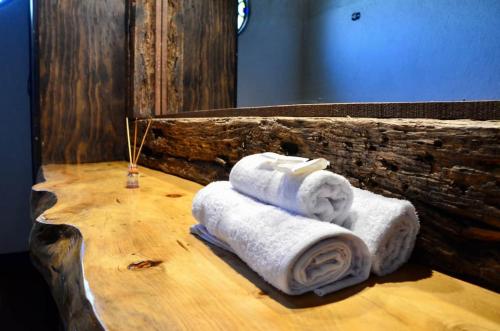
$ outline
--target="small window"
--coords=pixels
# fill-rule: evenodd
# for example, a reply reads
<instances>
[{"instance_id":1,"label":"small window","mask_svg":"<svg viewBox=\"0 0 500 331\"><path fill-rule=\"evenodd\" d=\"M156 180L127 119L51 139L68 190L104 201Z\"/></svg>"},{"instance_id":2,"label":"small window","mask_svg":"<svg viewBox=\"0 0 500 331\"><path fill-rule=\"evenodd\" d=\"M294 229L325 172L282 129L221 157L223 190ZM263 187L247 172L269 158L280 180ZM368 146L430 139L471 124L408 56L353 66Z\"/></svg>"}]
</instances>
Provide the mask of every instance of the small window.
<instances>
[{"instance_id":1,"label":"small window","mask_svg":"<svg viewBox=\"0 0 500 331\"><path fill-rule=\"evenodd\" d=\"M238 10L237 23L238 34L242 32L246 26L247 22L248 22L249 12L249 7L248 0L236 0L238 1L238 5L237 10Z\"/></svg>"}]
</instances>

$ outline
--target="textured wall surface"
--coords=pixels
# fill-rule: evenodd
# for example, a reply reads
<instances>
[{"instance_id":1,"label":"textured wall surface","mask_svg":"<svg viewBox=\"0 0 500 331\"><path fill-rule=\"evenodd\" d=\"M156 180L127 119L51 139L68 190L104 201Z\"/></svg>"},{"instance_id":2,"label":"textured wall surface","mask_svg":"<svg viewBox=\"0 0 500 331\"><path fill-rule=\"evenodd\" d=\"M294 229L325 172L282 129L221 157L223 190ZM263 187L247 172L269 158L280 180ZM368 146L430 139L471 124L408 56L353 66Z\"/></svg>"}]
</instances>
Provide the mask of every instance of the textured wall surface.
<instances>
[{"instance_id":1,"label":"textured wall surface","mask_svg":"<svg viewBox=\"0 0 500 331\"><path fill-rule=\"evenodd\" d=\"M123 159L125 150L124 123L127 95L127 38L125 8L125 0L91 1L67 0L39 0L39 55L40 77L40 121L42 145L42 158L44 163L83 162L91 162Z\"/></svg>"},{"instance_id":2,"label":"textured wall surface","mask_svg":"<svg viewBox=\"0 0 500 331\"><path fill-rule=\"evenodd\" d=\"M198 0L139 0L132 3L130 15L132 80L131 89L131 107L135 117L147 117L151 115L162 115L190 111L234 107L236 96L236 13L236 2L231 0L208 1Z\"/></svg>"}]
</instances>

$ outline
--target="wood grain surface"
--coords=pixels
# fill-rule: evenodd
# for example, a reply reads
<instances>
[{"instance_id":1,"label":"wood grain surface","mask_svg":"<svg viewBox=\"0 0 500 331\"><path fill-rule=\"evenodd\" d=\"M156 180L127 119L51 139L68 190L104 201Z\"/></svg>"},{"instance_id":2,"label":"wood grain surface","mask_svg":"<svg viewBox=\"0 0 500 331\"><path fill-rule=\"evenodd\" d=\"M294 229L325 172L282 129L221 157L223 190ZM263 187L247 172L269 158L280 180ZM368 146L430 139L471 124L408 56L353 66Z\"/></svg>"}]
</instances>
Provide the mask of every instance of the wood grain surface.
<instances>
[{"instance_id":1,"label":"wood grain surface","mask_svg":"<svg viewBox=\"0 0 500 331\"><path fill-rule=\"evenodd\" d=\"M182 0L183 11L182 22L183 56L183 103L179 111L189 111L236 107L236 63L237 19L237 1L229 0L208 1L192 0ZM180 32L180 25L176 27Z\"/></svg>"},{"instance_id":2,"label":"wood grain surface","mask_svg":"<svg viewBox=\"0 0 500 331\"><path fill-rule=\"evenodd\" d=\"M134 117L147 117L154 114L157 78L161 78L161 75L156 75L157 57L157 53L161 55L161 52L156 52L156 28L157 24L162 22L156 20L156 8L157 2L161 4L161 0L136 0L132 1L127 1L129 8L129 19L130 77L129 116Z\"/></svg>"},{"instance_id":3,"label":"wood grain surface","mask_svg":"<svg viewBox=\"0 0 500 331\"><path fill-rule=\"evenodd\" d=\"M63 162L86 162L123 159L125 150L124 125L127 89L127 40L126 33L125 0L90 1L70 0L45 0L38 2L40 91L40 118L42 149L42 159L44 163Z\"/></svg>"},{"instance_id":4,"label":"wood grain surface","mask_svg":"<svg viewBox=\"0 0 500 331\"><path fill-rule=\"evenodd\" d=\"M154 120L140 160L145 165L204 184L216 180L227 179L231 167L245 155L267 151L313 158L323 157L331 162L330 170L345 176L357 187L365 188L387 196L409 199L416 207L422 223L421 234L417 242L421 260L430 265L452 273L472 278L494 288L500 288L500 161L500 121L491 121L408 119L315 118L257 117L249 118L158 119Z\"/></svg>"},{"instance_id":5,"label":"wood grain surface","mask_svg":"<svg viewBox=\"0 0 500 331\"><path fill-rule=\"evenodd\" d=\"M192 0L137 0L132 4L130 26L132 38L131 53L133 69L132 74L132 108L135 117L146 117L207 109L236 107L236 14L236 2L231 0L208 1Z\"/></svg>"},{"instance_id":6,"label":"wood grain surface","mask_svg":"<svg viewBox=\"0 0 500 331\"><path fill-rule=\"evenodd\" d=\"M37 199L38 203L50 208L38 217L31 243L31 253L51 286L54 296L63 309L64 319L77 330L330 330L439 330L443 329L478 330L497 330L500 324L500 295L418 265L409 265L389 276L372 278L364 283L322 298L310 294L294 297L285 295L269 286L232 254L210 247L188 233L189 226L195 223L190 211L193 194L202 187L198 184L159 172L141 168L140 190L125 190L126 162L78 165L46 165L44 170L47 181L34 187L35 192L51 191L57 199L57 203L50 199ZM87 302L91 309L80 309ZM80 238L84 248L79 250Z\"/></svg>"}]
</instances>

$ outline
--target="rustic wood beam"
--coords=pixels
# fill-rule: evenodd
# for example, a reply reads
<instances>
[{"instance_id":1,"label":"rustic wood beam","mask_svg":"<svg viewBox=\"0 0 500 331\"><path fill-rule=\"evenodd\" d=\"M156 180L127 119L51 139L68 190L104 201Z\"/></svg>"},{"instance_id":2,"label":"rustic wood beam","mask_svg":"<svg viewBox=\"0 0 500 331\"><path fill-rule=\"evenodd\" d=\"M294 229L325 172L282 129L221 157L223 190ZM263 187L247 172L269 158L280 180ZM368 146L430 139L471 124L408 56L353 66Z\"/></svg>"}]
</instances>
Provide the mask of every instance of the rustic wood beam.
<instances>
[{"instance_id":1,"label":"rustic wood beam","mask_svg":"<svg viewBox=\"0 0 500 331\"><path fill-rule=\"evenodd\" d=\"M500 121L408 119L327 118L310 118L262 117L246 118L155 119L153 123L140 159L142 164L204 184L217 180L227 179L231 166L243 156L264 151L269 151L312 158L323 157L331 162L330 170L345 176L356 186L389 196L408 199L414 203L421 218L422 228L417 245L418 257L430 265L457 274L473 278L494 287L500 286L500 189Z\"/></svg>"}]
</instances>

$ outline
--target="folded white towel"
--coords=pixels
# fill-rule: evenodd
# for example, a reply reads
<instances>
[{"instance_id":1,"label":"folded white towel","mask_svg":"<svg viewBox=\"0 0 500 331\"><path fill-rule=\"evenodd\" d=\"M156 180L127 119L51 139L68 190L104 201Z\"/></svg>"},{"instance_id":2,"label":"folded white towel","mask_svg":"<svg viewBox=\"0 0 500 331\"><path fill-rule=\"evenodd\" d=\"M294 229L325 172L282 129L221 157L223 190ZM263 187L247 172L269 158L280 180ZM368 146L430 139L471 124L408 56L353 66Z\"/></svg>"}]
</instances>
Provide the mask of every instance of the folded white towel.
<instances>
[{"instance_id":1,"label":"folded white towel","mask_svg":"<svg viewBox=\"0 0 500 331\"><path fill-rule=\"evenodd\" d=\"M371 265L370 255L365 243L350 231L336 225L317 221L291 214L279 208L261 203L251 198L238 193L231 186L229 182L214 182L199 191L193 201L193 214L199 223L190 229L193 233L212 243L236 254L268 282L285 293L295 295L313 291L320 296L362 282L368 278Z\"/></svg>"},{"instance_id":2,"label":"folded white towel","mask_svg":"<svg viewBox=\"0 0 500 331\"><path fill-rule=\"evenodd\" d=\"M353 188L354 198L351 210L351 214L343 225L352 231L366 243L372 256L372 272L381 276L393 272L406 262L409 258L413 250L417 234L419 230L419 221L414 207L409 201L389 198L364 190Z\"/></svg>"},{"instance_id":3,"label":"folded white towel","mask_svg":"<svg viewBox=\"0 0 500 331\"><path fill-rule=\"evenodd\" d=\"M259 200L304 216L341 225L348 215L349 209L352 203L352 189L350 183L342 176L326 171L317 169L324 167L326 160L320 159L307 162L306 158L287 157L272 153L263 153L245 157L235 164L231 171L229 180L234 188L238 191Z\"/></svg>"}]
</instances>

